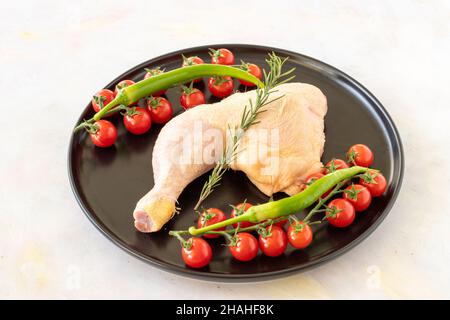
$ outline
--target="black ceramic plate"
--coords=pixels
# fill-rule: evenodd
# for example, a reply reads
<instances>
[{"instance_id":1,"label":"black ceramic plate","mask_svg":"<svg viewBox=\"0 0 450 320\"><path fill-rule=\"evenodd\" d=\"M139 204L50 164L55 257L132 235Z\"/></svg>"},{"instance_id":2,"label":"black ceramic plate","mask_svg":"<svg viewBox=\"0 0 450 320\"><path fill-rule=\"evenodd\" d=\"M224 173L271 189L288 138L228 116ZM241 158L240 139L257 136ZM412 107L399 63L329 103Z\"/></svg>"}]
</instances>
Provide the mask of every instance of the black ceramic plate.
<instances>
[{"instance_id":1,"label":"black ceramic plate","mask_svg":"<svg viewBox=\"0 0 450 320\"><path fill-rule=\"evenodd\" d=\"M270 258L260 255L250 263L241 263L233 259L220 240L212 241L214 258L208 267L196 271L185 266L180 255L180 246L177 240L167 235L169 229L184 229L194 224L196 216L192 210L206 176L202 176L188 186L179 199L180 214L171 220L162 231L151 234L144 234L136 231L133 224L132 212L138 199L154 185L151 162L152 150L160 129L156 125L144 136L134 136L126 132L118 117L112 120L118 125L119 136L114 148L102 149L94 147L86 133L76 134L70 141L68 164L70 181L77 200L85 214L102 233L127 252L160 268L190 276L219 280L252 280L278 276L312 267L330 260L347 251L369 235L387 215L399 191L403 173L403 153L399 134L385 109L371 93L349 76L327 64L300 54L279 49L249 45L232 45L228 44L199 47L183 50L152 59L129 70L104 87L111 89L122 79L142 80L145 67L160 67L170 70L180 66L182 53L187 56L197 55L209 62L208 48L226 47L233 51L237 61L244 60L267 68L265 61L268 52L272 51L281 56L289 56L286 68L296 67L296 81L310 83L320 88L327 97L329 110L326 119L326 142L323 162L335 156L343 158L348 147L356 143L364 143L371 147L375 155L374 167L381 169L390 184L384 196L375 199L369 210L359 215L349 228L338 229L325 224L314 226L314 242L305 250L293 250L289 248L285 254L276 258ZM204 202L204 207L217 207L227 212L231 211L229 205L241 202L246 198L253 204L265 202L267 198L240 172L229 172L224 178L220 188ZM174 106L177 113L182 112L179 106L179 89L174 88L167 91L167 96ZM93 113L89 102L78 120L91 117ZM208 103L213 101L204 83L199 84L206 94Z\"/></svg>"}]
</instances>

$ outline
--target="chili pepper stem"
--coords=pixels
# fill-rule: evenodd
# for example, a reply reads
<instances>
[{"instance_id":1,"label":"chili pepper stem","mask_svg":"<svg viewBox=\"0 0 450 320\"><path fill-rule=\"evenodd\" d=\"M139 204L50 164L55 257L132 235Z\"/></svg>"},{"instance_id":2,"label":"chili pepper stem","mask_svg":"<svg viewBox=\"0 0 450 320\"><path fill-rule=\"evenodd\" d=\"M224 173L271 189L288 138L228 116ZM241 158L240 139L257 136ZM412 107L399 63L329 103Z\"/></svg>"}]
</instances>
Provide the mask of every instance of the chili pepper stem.
<instances>
[{"instance_id":1,"label":"chili pepper stem","mask_svg":"<svg viewBox=\"0 0 450 320\"><path fill-rule=\"evenodd\" d=\"M78 131L83 129L87 127L95 122L94 118L91 118L91 119L84 121L81 123L76 127L75 126L74 132L78 132ZM125 105L120 104L119 106L114 107L106 112L105 113L102 117L104 117L112 115L126 108Z\"/></svg>"},{"instance_id":2,"label":"chili pepper stem","mask_svg":"<svg viewBox=\"0 0 450 320\"><path fill-rule=\"evenodd\" d=\"M246 212L245 214L229 219L207 226L198 229L192 226L188 230L191 235L199 235L209 231L213 231L232 224L237 223L244 221L248 221L248 215Z\"/></svg>"}]
</instances>

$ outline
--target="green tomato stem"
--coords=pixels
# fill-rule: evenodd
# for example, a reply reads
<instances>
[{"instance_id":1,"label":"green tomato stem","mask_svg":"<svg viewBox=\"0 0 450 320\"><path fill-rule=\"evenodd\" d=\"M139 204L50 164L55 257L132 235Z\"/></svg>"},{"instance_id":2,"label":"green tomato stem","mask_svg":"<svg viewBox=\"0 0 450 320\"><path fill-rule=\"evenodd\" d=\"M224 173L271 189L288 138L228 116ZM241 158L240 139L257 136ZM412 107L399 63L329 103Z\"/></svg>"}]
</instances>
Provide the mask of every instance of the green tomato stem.
<instances>
[{"instance_id":1,"label":"green tomato stem","mask_svg":"<svg viewBox=\"0 0 450 320\"><path fill-rule=\"evenodd\" d=\"M305 223L309 223L309 222L313 215L317 213L327 211L319 209L332 197L338 193L340 193L340 189L343 185L349 181L347 178L346 180L342 181L336 185L332 191L325 197L320 199L316 205L308 214L303 220Z\"/></svg>"}]
</instances>

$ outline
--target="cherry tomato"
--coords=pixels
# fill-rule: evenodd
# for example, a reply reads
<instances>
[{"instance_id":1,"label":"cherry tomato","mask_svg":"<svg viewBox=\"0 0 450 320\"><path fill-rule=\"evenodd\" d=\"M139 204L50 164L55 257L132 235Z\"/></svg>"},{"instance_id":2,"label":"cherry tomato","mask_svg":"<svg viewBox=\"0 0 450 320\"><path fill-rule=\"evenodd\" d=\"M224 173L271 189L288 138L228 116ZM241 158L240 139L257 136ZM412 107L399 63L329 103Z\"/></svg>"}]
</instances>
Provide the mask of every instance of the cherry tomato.
<instances>
[{"instance_id":1,"label":"cherry tomato","mask_svg":"<svg viewBox=\"0 0 450 320\"><path fill-rule=\"evenodd\" d=\"M273 224L273 225L278 227L282 229L283 229L285 225L288 221L288 219L283 219L285 220L282 220Z\"/></svg>"},{"instance_id":2,"label":"cherry tomato","mask_svg":"<svg viewBox=\"0 0 450 320\"><path fill-rule=\"evenodd\" d=\"M129 132L136 135L140 135L146 133L151 127L152 122L150 115L146 109L139 107L132 107L134 108L129 108L123 118L124 125Z\"/></svg>"},{"instance_id":3,"label":"cherry tomato","mask_svg":"<svg viewBox=\"0 0 450 320\"><path fill-rule=\"evenodd\" d=\"M188 109L192 108L198 105L205 104L206 100L204 95L203 92L202 92L195 88L186 88L188 89L183 89L183 92L180 98L180 103L185 110Z\"/></svg>"},{"instance_id":4,"label":"cherry tomato","mask_svg":"<svg viewBox=\"0 0 450 320\"><path fill-rule=\"evenodd\" d=\"M100 120L95 122L92 126L88 127L88 131L91 139L94 144L99 147L105 148L110 146L114 144L117 138L117 130L115 126L110 122L106 120Z\"/></svg>"},{"instance_id":5,"label":"cherry tomato","mask_svg":"<svg viewBox=\"0 0 450 320\"><path fill-rule=\"evenodd\" d=\"M370 206L372 199L371 193L366 187L359 184L353 184L347 187L344 191L344 196L343 194L344 199L348 200L353 206L356 212L360 212L366 210Z\"/></svg>"},{"instance_id":6,"label":"cherry tomato","mask_svg":"<svg viewBox=\"0 0 450 320\"><path fill-rule=\"evenodd\" d=\"M229 50L225 48L220 48L222 49L213 50L215 49L210 49L211 61L211 63L215 64L230 65L234 65L235 59L233 53Z\"/></svg>"},{"instance_id":7,"label":"cherry tomato","mask_svg":"<svg viewBox=\"0 0 450 320\"><path fill-rule=\"evenodd\" d=\"M355 210L352 204L346 199L339 198L333 200L329 203L328 208L326 212L326 217L330 223L334 226L341 228L349 226L353 222L355 218Z\"/></svg>"},{"instance_id":8,"label":"cherry tomato","mask_svg":"<svg viewBox=\"0 0 450 320\"><path fill-rule=\"evenodd\" d=\"M201 227L207 226L226 220L226 215L219 209L215 208L211 208L203 212L202 212L198 219L197 224L198 228L203 228ZM221 235L211 234L205 234L202 236L209 239L216 238L217 238ZM225 227L217 229L213 231L221 231L225 230Z\"/></svg>"},{"instance_id":9,"label":"cherry tomato","mask_svg":"<svg viewBox=\"0 0 450 320\"><path fill-rule=\"evenodd\" d=\"M363 144L356 144L352 146L348 150L347 154L347 158L349 163L352 164L365 167L369 167L373 163L374 157L373 153L370 148Z\"/></svg>"},{"instance_id":10,"label":"cherry tomato","mask_svg":"<svg viewBox=\"0 0 450 320\"><path fill-rule=\"evenodd\" d=\"M260 232L259 241L259 245L263 253L267 256L271 257L275 257L283 254L287 246L287 237L285 231L281 228L277 226L273 225L265 228L261 235Z\"/></svg>"},{"instance_id":11,"label":"cherry tomato","mask_svg":"<svg viewBox=\"0 0 450 320\"><path fill-rule=\"evenodd\" d=\"M381 173L373 171L368 171L370 172L365 173L360 180L360 183L368 189L373 197L377 197L382 195L385 191L387 187L387 183L386 179Z\"/></svg>"},{"instance_id":12,"label":"cherry tomato","mask_svg":"<svg viewBox=\"0 0 450 320\"><path fill-rule=\"evenodd\" d=\"M248 63L242 63L244 64L240 67L245 71L246 71L251 74L258 78L260 80L262 80L262 72L260 68L256 64ZM248 82L244 80L238 79L239 82L243 85L251 87L256 85L254 83Z\"/></svg>"},{"instance_id":13,"label":"cherry tomato","mask_svg":"<svg viewBox=\"0 0 450 320\"><path fill-rule=\"evenodd\" d=\"M340 159L332 159L332 160L328 162L325 166L325 173L327 174L335 171L341 169L347 168L349 167L347 163L344 160Z\"/></svg>"},{"instance_id":14,"label":"cherry tomato","mask_svg":"<svg viewBox=\"0 0 450 320\"><path fill-rule=\"evenodd\" d=\"M289 225L287 233L288 240L291 245L295 248L299 249L303 249L309 246L313 238L313 234L311 229L309 225L304 223L303 221L298 221Z\"/></svg>"},{"instance_id":15,"label":"cherry tomato","mask_svg":"<svg viewBox=\"0 0 450 320\"><path fill-rule=\"evenodd\" d=\"M205 240L201 238L194 237L189 239L183 247L181 251L182 257L186 265L193 268L201 268L209 264L211 260L212 256L212 250L209 244Z\"/></svg>"},{"instance_id":16,"label":"cherry tomato","mask_svg":"<svg viewBox=\"0 0 450 320\"><path fill-rule=\"evenodd\" d=\"M159 124L163 124L167 122L172 118L173 114L173 109L171 103L166 99L162 97L156 97L150 96L147 100L147 108L149 111L152 121L153 122Z\"/></svg>"},{"instance_id":17,"label":"cherry tomato","mask_svg":"<svg viewBox=\"0 0 450 320\"><path fill-rule=\"evenodd\" d=\"M229 96L233 91L234 87L234 83L231 77L227 76L223 76L225 77L213 77L209 78L208 83L208 88L212 95L219 98L223 98Z\"/></svg>"},{"instance_id":18,"label":"cherry tomato","mask_svg":"<svg viewBox=\"0 0 450 320\"><path fill-rule=\"evenodd\" d=\"M182 55L183 60L182 67L194 65L203 64L204 62L200 57L196 56L184 57L186 56ZM202 80L202 78L199 78L192 81L197 82L198 82Z\"/></svg>"},{"instance_id":19,"label":"cherry tomato","mask_svg":"<svg viewBox=\"0 0 450 320\"><path fill-rule=\"evenodd\" d=\"M317 180L323 177L325 175L321 172L317 172L308 176L305 181L301 188L302 191L306 189L306 188ZM329 190L322 195L321 198L326 198L324 197L328 196L331 191L332 190Z\"/></svg>"},{"instance_id":20,"label":"cherry tomato","mask_svg":"<svg viewBox=\"0 0 450 320\"><path fill-rule=\"evenodd\" d=\"M135 82L131 80L122 80L116 85L114 93L116 95L118 94L119 90L132 85L136 83Z\"/></svg>"},{"instance_id":21,"label":"cherry tomato","mask_svg":"<svg viewBox=\"0 0 450 320\"><path fill-rule=\"evenodd\" d=\"M320 172L316 172L308 176L305 181L305 184L310 185L316 181L324 176L324 174Z\"/></svg>"},{"instance_id":22,"label":"cherry tomato","mask_svg":"<svg viewBox=\"0 0 450 320\"><path fill-rule=\"evenodd\" d=\"M97 112L112 101L114 99L115 95L111 90L106 89L102 89L93 96L92 102L92 106L95 112Z\"/></svg>"},{"instance_id":23,"label":"cherry tomato","mask_svg":"<svg viewBox=\"0 0 450 320\"><path fill-rule=\"evenodd\" d=\"M161 70L160 67L157 67L153 69L145 68L146 74L144 75L144 79L150 78L150 77L164 73L164 70ZM165 94L166 92L166 90L162 90L152 93L153 96L160 96Z\"/></svg>"},{"instance_id":24,"label":"cherry tomato","mask_svg":"<svg viewBox=\"0 0 450 320\"><path fill-rule=\"evenodd\" d=\"M253 259L257 256L258 250L258 242L254 236L249 233L242 232L237 234L233 238L232 242L228 247L233 257L240 261L249 261Z\"/></svg>"},{"instance_id":25,"label":"cherry tomato","mask_svg":"<svg viewBox=\"0 0 450 320\"><path fill-rule=\"evenodd\" d=\"M202 64L204 63L203 59L197 56L193 56L187 57L183 56L183 60L182 67L189 66L193 65Z\"/></svg>"},{"instance_id":26,"label":"cherry tomato","mask_svg":"<svg viewBox=\"0 0 450 320\"><path fill-rule=\"evenodd\" d=\"M252 204L246 202L244 207L244 203L240 203L234 207L230 215L231 218L233 218L242 214L249 209L252 205ZM246 228L254 225L253 223L246 221L242 222L240 222L240 228ZM232 225L234 226L232 227L237 228L238 224L239 223L236 223Z\"/></svg>"}]
</instances>

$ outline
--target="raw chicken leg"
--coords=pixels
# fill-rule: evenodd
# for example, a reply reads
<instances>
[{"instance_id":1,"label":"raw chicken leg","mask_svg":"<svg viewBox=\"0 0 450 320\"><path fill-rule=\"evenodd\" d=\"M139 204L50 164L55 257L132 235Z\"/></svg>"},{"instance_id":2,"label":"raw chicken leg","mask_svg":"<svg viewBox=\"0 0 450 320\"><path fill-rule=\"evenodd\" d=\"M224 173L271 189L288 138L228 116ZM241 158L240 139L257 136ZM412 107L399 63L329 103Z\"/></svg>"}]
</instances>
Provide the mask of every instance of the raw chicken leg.
<instances>
[{"instance_id":1,"label":"raw chicken leg","mask_svg":"<svg viewBox=\"0 0 450 320\"><path fill-rule=\"evenodd\" d=\"M326 97L316 86L300 83L287 83L277 87L277 91L270 95L270 100L281 97L262 108L266 110L258 116L259 123L252 126L243 134L235 161L231 165L231 169L244 171L248 178L264 193L269 196L276 192L282 191L290 195L298 193L306 177L322 168L321 157L325 140L324 129L324 117L327 111ZM157 232L174 214L176 200L186 186L196 178L213 168L223 151L228 129L239 125L245 105L249 105L249 99L255 100L255 90L244 93L237 93L217 103L198 106L185 112L174 118L163 127L154 146L152 161L155 185L146 195L139 200L134 211L135 227L142 232Z\"/></svg>"}]
</instances>

